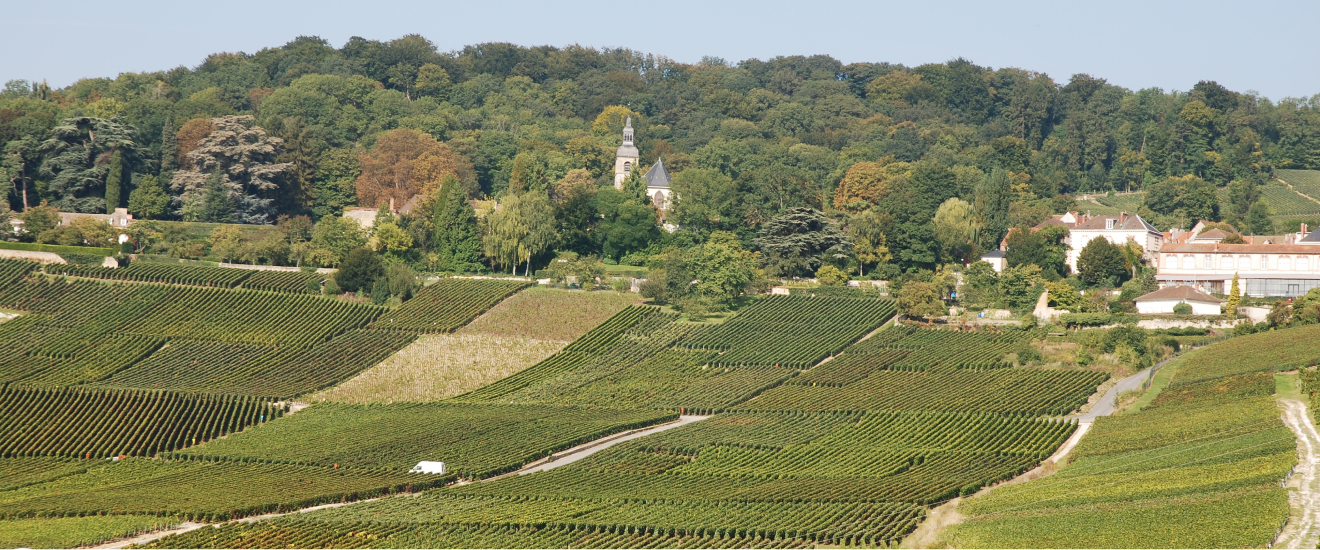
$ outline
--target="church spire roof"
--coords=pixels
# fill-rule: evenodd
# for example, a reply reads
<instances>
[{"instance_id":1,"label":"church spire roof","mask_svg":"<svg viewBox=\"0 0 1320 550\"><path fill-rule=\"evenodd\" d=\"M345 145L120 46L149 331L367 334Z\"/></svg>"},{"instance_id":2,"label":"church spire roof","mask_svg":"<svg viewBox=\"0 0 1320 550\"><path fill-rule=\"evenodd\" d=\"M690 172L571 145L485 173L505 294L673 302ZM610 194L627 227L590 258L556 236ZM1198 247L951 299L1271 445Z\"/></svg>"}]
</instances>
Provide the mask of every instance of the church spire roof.
<instances>
[{"instance_id":1,"label":"church spire roof","mask_svg":"<svg viewBox=\"0 0 1320 550\"><path fill-rule=\"evenodd\" d=\"M616 153L616 157L630 158L635 159L640 157L639 151L634 144L634 131L631 122L631 117L628 115L622 134L622 144L618 149Z\"/></svg>"}]
</instances>

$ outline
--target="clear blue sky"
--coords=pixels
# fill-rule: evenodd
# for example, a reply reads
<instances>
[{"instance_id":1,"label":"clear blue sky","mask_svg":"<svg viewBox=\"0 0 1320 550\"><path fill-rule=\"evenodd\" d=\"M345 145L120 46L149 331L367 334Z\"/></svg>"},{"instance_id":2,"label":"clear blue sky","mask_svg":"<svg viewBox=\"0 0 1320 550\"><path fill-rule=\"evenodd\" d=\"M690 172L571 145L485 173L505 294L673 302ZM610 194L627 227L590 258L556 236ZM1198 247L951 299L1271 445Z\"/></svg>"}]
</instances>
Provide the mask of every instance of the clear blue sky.
<instances>
[{"instance_id":1,"label":"clear blue sky","mask_svg":"<svg viewBox=\"0 0 1320 550\"><path fill-rule=\"evenodd\" d=\"M395 0L388 2L233 0L217 2L66 0L59 2L8 2L0 10L4 22L0 37L0 79L48 80L52 86L66 86L81 77L114 77L119 73L196 66L207 54L219 51L254 52L264 47L281 45L299 35L319 35L339 47L352 35L381 40L419 32L445 51L480 42L625 47L693 63L706 54L732 61L788 55L828 54L844 62L885 61L914 65L964 57L986 67L1018 67L1047 73L1062 83L1073 73L1088 73L1124 87L1187 90L1199 80L1214 80L1236 91L1255 90L1272 99L1320 94L1320 51L1313 37L1320 20L1320 2L1135 1L865 2L793 1L723 2L680 0L650 3L621 1L531 2L483 0L460 2Z\"/></svg>"}]
</instances>

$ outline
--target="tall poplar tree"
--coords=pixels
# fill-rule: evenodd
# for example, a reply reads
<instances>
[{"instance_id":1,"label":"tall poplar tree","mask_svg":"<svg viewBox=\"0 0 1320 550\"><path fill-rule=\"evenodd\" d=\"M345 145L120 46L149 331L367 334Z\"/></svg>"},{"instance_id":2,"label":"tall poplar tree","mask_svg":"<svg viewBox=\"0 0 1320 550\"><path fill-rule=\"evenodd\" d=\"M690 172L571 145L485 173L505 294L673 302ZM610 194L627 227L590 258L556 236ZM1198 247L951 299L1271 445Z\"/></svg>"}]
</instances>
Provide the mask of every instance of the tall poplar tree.
<instances>
[{"instance_id":1,"label":"tall poplar tree","mask_svg":"<svg viewBox=\"0 0 1320 550\"><path fill-rule=\"evenodd\" d=\"M974 188L974 210L977 221L981 228L977 244L980 250L992 250L998 247L999 241L1005 237L1009 227L1009 206L1012 199L1011 179L1003 168L995 168Z\"/></svg>"},{"instance_id":2,"label":"tall poplar tree","mask_svg":"<svg viewBox=\"0 0 1320 550\"><path fill-rule=\"evenodd\" d=\"M169 177L163 177L168 174L172 174L178 167L177 157L179 149L177 135L173 125L171 117L167 117L162 129L160 153L160 171L163 179L168 181Z\"/></svg>"},{"instance_id":3,"label":"tall poplar tree","mask_svg":"<svg viewBox=\"0 0 1320 550\"><path fill-rule=\"evenodd\" d=\"M116 150L111 157L106 177L104 198L106 203L105 210L107 214L113 213L120 205L124 169L122 152Z\"/></svg>"}]
</instances>

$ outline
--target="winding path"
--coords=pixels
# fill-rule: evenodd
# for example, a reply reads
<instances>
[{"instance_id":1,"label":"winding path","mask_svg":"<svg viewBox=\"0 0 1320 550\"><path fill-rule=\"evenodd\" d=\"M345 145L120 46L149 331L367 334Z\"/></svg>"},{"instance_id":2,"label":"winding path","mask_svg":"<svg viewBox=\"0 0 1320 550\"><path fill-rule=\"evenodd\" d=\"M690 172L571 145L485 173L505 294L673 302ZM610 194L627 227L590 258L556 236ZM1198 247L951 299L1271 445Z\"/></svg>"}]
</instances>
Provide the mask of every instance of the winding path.
<instances>
[{"instance_id":1,"label":"winding path","mask_svg":"<svg viewBox=\"0 0 1320 550\"><path fill-rule=\"evenodd\" d=\"M1305 403L1297 399L1281 398L1280 403L1283 409L1282 420L1296 435L1298 442L1298 464L1292 479L1287 485L1296 487L1296 491L1289 494L1290 507L1293 511L1287 524L1274 543L1274 548L1316 548L1320 538L1320 478L1317 474L1317 463L1320 459L1320 436L1312 420L1309 408Z\"/></svg>"},{"instance_id":2,"label":"winding path","mask_svg":"<svg viewBox=\"0 0 1320 550\"><path fill-rule=\"evenodd\" d=\"M1071 415L1064 418L1078 421L1078 427L1059 449L1036 467L1012 479L983 488L972 496L980 496L1000 486L1021 483L1042 477L1073 451L1083 437L1090 429L1095 419L1102 416L1109 416L1115 412L1119 393L1138 388L1151 376L1153 371L1167 364L1167 360L1122 379L1102 395L1100 399L1085 414ZM957 497L931 509L922 523L901 542L900 548L929 548L942 543L939 537L940 531L946 527L960 523L964 518L956 509L964 497Z\"/></svg>"}]
</instances>

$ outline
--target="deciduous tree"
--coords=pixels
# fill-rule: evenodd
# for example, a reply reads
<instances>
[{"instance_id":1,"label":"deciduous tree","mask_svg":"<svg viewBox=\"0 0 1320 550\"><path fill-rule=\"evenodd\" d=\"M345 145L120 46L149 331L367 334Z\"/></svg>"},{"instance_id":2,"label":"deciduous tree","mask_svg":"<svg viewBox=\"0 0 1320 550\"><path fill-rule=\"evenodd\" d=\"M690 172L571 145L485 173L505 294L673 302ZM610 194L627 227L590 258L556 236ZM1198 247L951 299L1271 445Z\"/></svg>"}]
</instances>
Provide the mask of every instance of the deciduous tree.
<instances>
[{"instance_id":1,"label":"deciduous tree","mask_svg":"<svg viewBox=\"0 0 1320 550\"><path fill-rule=\"evenodd\" d=\"M358 156L361 172L356 181L356 188L359 204L378 205L386 203L392 198L397 206L401 206L415 195L437 191L445 175L451 175L461 180L476 180L472 164L445 144L439 142L429 135L413 129L398 129L382 133L377 137L375 145L368 151Z\"/></svg>"}]
</instances>

